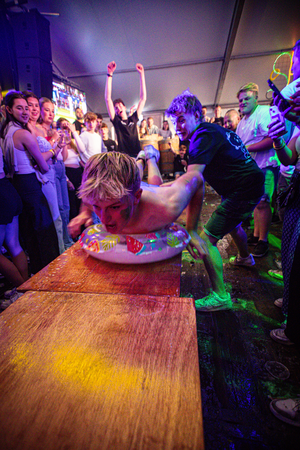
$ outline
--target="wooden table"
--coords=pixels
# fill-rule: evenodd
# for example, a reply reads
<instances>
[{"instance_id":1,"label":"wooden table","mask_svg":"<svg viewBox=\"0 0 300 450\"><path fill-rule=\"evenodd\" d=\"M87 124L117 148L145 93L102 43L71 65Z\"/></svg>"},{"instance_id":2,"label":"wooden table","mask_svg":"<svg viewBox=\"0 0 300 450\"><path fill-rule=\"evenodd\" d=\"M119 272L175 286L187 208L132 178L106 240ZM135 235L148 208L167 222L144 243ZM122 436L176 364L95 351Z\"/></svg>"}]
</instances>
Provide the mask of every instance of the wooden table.
<instances>
[{"instance_id":1,"label":"wooden table","mask_svg":"<svg viewBox=\"0 0 300 450\"><path fill-rule=\"evenodd\" d=\"M79 243L77 243L53 261L43 269L18 288L19 291L35 290L48 291L80 292L95 293L127 294L148 295L159 296L163 295L180 296L180 284L181 254L167 260L150 264L136 264L132 265L116 264L101 261L90 256L81 248Z\"/></svg>"},{"instance_id":2,"label":"wooden table","mask_svg":"<svg viewBox=\"0 0 300 450\"><path fill-rule=\"evenodd\" d=\"M195 312L192 300L184 298L143 296L31 291L26 293L0 315L0 446L1 450L57 450L61 449L84 450L135 450L204 449Z\"/></svg>"}]
</instances>

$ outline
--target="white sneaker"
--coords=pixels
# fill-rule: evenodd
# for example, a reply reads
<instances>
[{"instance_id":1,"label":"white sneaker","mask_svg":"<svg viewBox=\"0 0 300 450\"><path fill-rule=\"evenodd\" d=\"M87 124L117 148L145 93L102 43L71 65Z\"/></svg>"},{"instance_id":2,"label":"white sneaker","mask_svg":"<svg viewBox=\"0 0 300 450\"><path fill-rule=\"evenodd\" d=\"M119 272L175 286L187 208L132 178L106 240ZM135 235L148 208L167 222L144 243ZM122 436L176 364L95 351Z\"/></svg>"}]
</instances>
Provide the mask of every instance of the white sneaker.
<instances>
[{"instance_id":1,"label":"white sneaker","mask_svg":"<svg viewBox=\"0 0 300 450\"><path fill-rule=\"evenodd\" d=\"M294 399L289 399L274 399L270 404L270 408L272 413L279 419L289 424L294 425L300 427L300 398Z\"/></svg>"},{"instance_id":2,"label":"white sneaker","mask_svg":"<svg viewBox=\"0 0 300 450\"><path fill-rule=\"evenodd\" d=\"M146 160L148 160L152 158L155 158L157 165L158 163L160 158L160 154L159 150L158 150L152 145L147 145L144 147L145 157L146 155Z\"/></svg>"},{"instance_id":3,"label":"white sneaker","mask_svg":"<svg viewBox=\"0 0 300 450\"><path fill-rule=\"evenodd\" d=\"M280 308L282 308L283 302L283 298L279 298L274 301L274 305Z\"/></svg>"},{"instance_id":4,"label":"white sneaker","mask_svg":"<svg viewBox=\"0 0 300 450\"><path fill-rule=\"evenodd\" d=\"M232 265L239 266L243 266L250 267L255 265L255 261L251 253L249 256L244 258L242 258L239 254L235 257L231 257L229 261L230 264Z\"/></svg>"}]
</instances>

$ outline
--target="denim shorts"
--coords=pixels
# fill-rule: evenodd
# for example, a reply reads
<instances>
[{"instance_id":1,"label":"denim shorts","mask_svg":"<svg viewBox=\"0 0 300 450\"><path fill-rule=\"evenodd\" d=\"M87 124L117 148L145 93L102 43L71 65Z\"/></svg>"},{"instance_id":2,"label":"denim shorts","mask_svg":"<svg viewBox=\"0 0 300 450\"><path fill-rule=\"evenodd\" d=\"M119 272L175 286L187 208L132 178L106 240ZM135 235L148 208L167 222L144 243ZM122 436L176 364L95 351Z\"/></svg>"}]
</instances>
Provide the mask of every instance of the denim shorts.
<instances>
[{"instance_id":1,"label":"denim shorts","mask_svg":"<svg viewBox=\"0 0 300 450\"><path fill-rule=\"evenodd\" d=\"M205 233L219 240L232 231L245 220L246 220L253 211L262 197L250 200L244 200L238 199L233 195L223 199L222 202L212 214L210 218L204 227L203 226Z\"/></svg>"}]
</instances>

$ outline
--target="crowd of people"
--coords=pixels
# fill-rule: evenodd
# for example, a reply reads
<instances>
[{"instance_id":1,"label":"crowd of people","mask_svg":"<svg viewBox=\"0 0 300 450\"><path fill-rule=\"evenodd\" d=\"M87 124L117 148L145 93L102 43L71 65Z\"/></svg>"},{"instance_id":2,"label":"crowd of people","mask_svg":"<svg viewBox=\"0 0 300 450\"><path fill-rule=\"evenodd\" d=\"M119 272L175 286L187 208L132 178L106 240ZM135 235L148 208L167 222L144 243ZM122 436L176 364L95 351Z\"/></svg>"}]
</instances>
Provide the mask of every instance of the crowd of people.
<instances>
[{"instance_id":1,"label":"crowd of people","mask_svg":"<svg viewBox=\"0 0 300 450\"><path fill-rule=\"evenodd\" d=\"M199 312L211 312L233 308L231 298L224 285L222 260L216 243L230 232L239 253L229 262L236 266L253 266L256 258L264 257L269 250L268 235L272 218L272 202L279 179L284 178L284 188L280 185L280 210L284 213L282 247L283 299L276 300L286 318L282 328L271 331L271 337L278 342L288 345L300 345L300 334L297 326L300 316L296 276L300 263L300 177L299 173L300 135L300 40L294 47L293 68L294 81L283 90L282 95L290 101L288 109L279 96L274 97L274 105L279 109L276 117L271 119L269 106L258 104L259 88L255 82L247 83L238 90L239 111L230 108L222 118L220 105L216 106L213 118L208 119L206 107L188 89L171 101L160 130L154 123L153 116L140 121L147 97L144 69L141 64L135 65L140 79L140 96L138 106L128 113L122 98L112 99L112 79L117 66L114 61L108 64L105 91L105 100L108 114L116 135L116 142L109 137L109 130L101 115L76 109L76 119L73 124L63 117L54 122L54 105L52 100L44 97L38 99L35 93L10 91L5 96L1 122L0 197L0 246L5 246L11 258L0 254L0 272L17 288L31 275L37 272L72 245L83 227L95 220L96 215L111 233L144 233L154 231L174 221L187 208L187 228L191 237L189 251L194 258L203 259L212 287L210 294L194 302ZM151 145L141 150L141 140L157 134L157 139L170 139L170 151L175 152L174 179L169 188L161 187L163 182L158 166L160 152ZM204 195L205 180L221 197L221 202L198 235L197 229ZM254 213L254 232L248 238L241 224ZM167 117L171 120L181 143L179 152L174 151L171 140L173 136ZM148 169L148 183L153 185L149 191L141 182L146 165ZM15 291L2 307L7 307L15 298ZM252 253L247 248L254 245Z\"/></svg>"}]
</instances>

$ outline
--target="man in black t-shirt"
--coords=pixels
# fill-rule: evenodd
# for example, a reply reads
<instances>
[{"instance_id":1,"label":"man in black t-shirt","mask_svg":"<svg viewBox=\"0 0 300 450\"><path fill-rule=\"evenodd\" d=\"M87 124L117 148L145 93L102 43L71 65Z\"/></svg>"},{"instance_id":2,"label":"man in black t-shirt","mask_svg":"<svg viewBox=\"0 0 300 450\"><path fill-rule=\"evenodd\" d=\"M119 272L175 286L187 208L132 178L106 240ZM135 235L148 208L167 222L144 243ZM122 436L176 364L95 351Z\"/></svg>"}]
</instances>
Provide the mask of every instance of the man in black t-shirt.
<instances>
[{"instance_id":1,"label":"man in black t-shirt","mask_svg":"<svg viewBox=\"0 0 300 450\"><path fill-rule=\"evenodd\" d=\"M106 123L102 123L101 132L101 133L105 147L106 147L108 152L113 151L118 151L118 147L116 142L113 140L109 138L109 132L108 127Z\"/></svg>"},{"instance_id":2,"label":"man in black t-shirt","mask_svg":"<svg viewBox=\"0 0 300 450\"><path fill-rule=\"evenodd\" d=\"M83 118L84 118L84 115L82 110L80 110L82 109L78 107L75 109L76 119L73 123L75 126L76 130L80 136L81 131L83 131L85 130L85 126Z\"/></svg>"},{"instance_id":3,"label":"man in black t-shirt","mask_svg":"<svg viewBox=\"0 0 300 450\"><path fill-rule=\"evenodd\" d=\"M105 99L108 113L116 131L118 144L118 151L122 153L126 153L133 157L137 157L137 156L141 149L137 126L138 121L146 102L146 88L144 70L143 66L140 64L136 64L136 68L140 75L140 99L136 110L132 115L127 116L126 108L123 100L119 98L113 101L111 97L112 89L112 80L113 74L116 68L116 63L113 61L107 65L107 76L105 90Z\"/></svg>"},{"instance_id":4,"label":"man in black t-shirt","mask_svg":"<svg viewBox=\"0 0 300 450\"><path fill-rule=\"evenodd\" d=\"M197 233L197 227L203 201L204 191L191 201L187 210L187 229L191 236L190 246L195 258L202 258L210 278L213 290L207 297L195 301L196 309L203 312L208 312L232 308L230 294L226 292L223 277L223 268L222 259L217 247L217 241L230 232L240 253L229 262L235 265L251 266L255 264L253 256L248 253L246 234L241 226L241 222L249 216L259 202L264 192L264 175L250 155L240 138L233 132L217 125L202 122L202 107L200 101L187 90L173 100L166 113L172 120L176 132L181 140L190 139L189 154L189 160L187 173L193 172L201 173L206 181L222 196L222 202L216 209L200 234L200 239ZM208 255L204 254L200 244L202 240L207 245Z\"/></svg>"}]
</instances>

